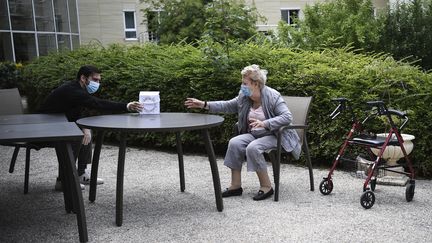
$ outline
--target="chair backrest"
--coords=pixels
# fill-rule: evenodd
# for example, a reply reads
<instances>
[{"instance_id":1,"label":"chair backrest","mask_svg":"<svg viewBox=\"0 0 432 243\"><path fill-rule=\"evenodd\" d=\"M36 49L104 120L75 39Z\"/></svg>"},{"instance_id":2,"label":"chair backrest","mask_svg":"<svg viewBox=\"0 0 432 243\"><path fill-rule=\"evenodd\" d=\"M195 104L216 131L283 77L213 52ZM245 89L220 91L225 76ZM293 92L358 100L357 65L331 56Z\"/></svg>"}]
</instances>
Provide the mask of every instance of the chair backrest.
<instances>
[{"instance_id":1,"label":"chair backrest","mask_svg":"<svg viewBox=\"0 0 432 243\"><path fill-rule=\"evenodd\" d=\"M17 88L12 88L14 89L0 89L0 115L8 115L19 114L23 114L23 109L21 101L21 97Z\"/></svg>"},{"instance_id":2,"label":"chair backrest","mask_svg":"<svg viewBox=\"0 0 432 243\"><path fill-rule=\"evenodd\" d=\"M312 97L307 97L287 96L283 96L283 98L292 114L293 118L292 124L303 125L307 125L307 120L310 108L311 100L312 102ZM300 138L300 141L301 145L303 144L304 132L306 130L300 129L296 129L297 132Z\"/></svg>"}]
</instances>

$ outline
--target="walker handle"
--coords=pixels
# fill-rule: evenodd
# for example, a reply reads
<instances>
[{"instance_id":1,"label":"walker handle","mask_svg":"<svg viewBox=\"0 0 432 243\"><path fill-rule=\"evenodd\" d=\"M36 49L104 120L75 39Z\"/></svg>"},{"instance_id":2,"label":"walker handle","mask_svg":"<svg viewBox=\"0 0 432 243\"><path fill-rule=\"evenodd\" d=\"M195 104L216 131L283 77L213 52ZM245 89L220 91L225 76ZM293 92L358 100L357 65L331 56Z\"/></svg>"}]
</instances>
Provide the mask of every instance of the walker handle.
<instances>
[{"instance_id":1,"label":"walker handle","mask_svg":"<svg viewBox=\"0 0 432 243\"><path fill-rule=\"evenodd\" d=\"M346 110L346 104L348 100L349 99L343 98L333 98L332 101L335 102L339 103L337 107L335 109L330 115L330 116L332 120L336 118L342 111Z\"/></svg>"},{"instance_id":2,"label":"walker handle","mask_svg":"<svg viewBox=\"0 0 432 243\"><path fill-rule=\"evenodd\" d=\"M388 110L384 102L380 100L376 101L370 101L366 102L367 104L368 105L373 108L376 107L378 115L386 115L388 112Z\"/></svg>"},{"instance_id":3,"label":"walker handle","mask_svg":"<svg viewBox=\"0 0 432 243\"><path fill-rule=\"evenodd\" d=\"M340 113L345 111L346 110L350 111L353 121L356 121L356 118L354 113L352 109L349 105L349 101L348 99L343 97L338 97L340 98L336 98L330 99L334 102L335 102L339 103L337 107L335 109L330 115L330 116L332 120L336 118Z\"/></svg>"},{"instance_id":4,"label":"walker handle","mask_svg":"<svg viewBox=\"0 0 432 243\"><path fill-rule=\"evenodd\" d=\"M341 104L339 104L335 109L330 115L330 116L332 120L334 119L340 114Z\"/></svg>"},{"instance_id":5,"label":"walker handle","mask_svg":"<svg viewBox=\"0 0 432 243\"><path fill-rule=\"evenodd\" d=\"M409 120L407 115L406 112L401 111L392 109L388 109L388 113L391 115L394 115L399 117L403 119L404 119L404 121L399 128L399 130L403 130L402 129L406 124L408 121Z\"/></svg>"},{"instance_id":6,"label":"walker handle","mask_svg":"<svg viewBox=\"0 0 432 243\"><path fill-rule=\"evenodd\" d=\"M395 126L395 125L392 118L391 117L392 115L397 116L402 119L404 119L404 121L399 128L399 130L403 130L402 129L406 124L408 121L408 117L406 113L402 111L391 109L387 109L387 108L384 102L379 100L380 101L372 101L366 102L367 104L373 108L373 107L377 107L377 115L381 116L383 115L387 116L390 123L392 127Z\"/></svg>"}]
</instances>

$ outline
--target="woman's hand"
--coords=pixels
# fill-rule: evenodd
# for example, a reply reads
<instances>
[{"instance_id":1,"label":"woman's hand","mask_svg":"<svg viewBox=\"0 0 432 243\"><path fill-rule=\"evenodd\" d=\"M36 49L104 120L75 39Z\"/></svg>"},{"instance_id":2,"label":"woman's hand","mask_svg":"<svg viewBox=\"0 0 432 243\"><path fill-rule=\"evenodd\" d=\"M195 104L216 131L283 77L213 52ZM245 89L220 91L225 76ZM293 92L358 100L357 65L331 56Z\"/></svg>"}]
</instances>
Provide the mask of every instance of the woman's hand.
<instances>
[{"instance_id":1,"label":"woman's hand","mask_svg":"<svg viewBox=\"0 0 432 243\"><path fill-rule=\"evenodd\" d=\"M264 122L254 118L250 118L249 120L249 124L250 128L266 128Z\"/></svg>"},{"instance_id":2,"label":"woman's hand","mask_svg":"<svg viewBox=\"0 0 432 243\"><path fill-rule=\"evenodd\" d=\"M184 105L188 108L204 108L205 102L195 98L187 98L185 102L184 101Z\"/></svg>"}]
</instances>

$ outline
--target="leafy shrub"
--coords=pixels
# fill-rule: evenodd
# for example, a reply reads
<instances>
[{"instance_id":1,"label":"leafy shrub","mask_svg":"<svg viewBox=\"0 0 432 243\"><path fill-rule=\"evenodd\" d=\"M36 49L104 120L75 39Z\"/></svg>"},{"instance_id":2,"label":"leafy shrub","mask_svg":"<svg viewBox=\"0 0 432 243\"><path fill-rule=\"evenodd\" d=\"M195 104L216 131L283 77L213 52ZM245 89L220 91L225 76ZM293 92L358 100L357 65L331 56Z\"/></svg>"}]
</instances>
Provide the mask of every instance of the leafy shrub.
<instances>
[{"instance_id":1,"label":"leafy shrub","mask_svg":"<svg viewBox=\"0 0 432 243\"><path fill-rule=\"evenodd\" d=\"M312 50L319 50L323 48L352 46L359 52L381 52L390 53L396 60L409 60L417 63L425 70L432 69L432 45L428 45L432 40L432 0L394 1L390 1L388 8L375 9L371 0L329 0L307 5L304 10L304 19L297 20L296 25L289 25L281 21L278 26L278 35L272 39L281 45Z\"/></svg>"},{"instance_id":2,"label":"leafy shrub","mask_svg":"<svg viewBox=\"0 0 432 243\"><path fill-rule=\"evenodd\" d=\"M127 46L113 45L106 48L95 46L84 47L75 51L42 57L25 67L26 87L28 91L30 108L36 109L51 90L67 79L74 79L76 71L82 64L93 64L103 69L101 91L96 94L103 98L126 101L136 100L140 90L161 90L161 112L204 112L202 111L187 111L183 105L185 97L195 97L204 100L219 100L230 99L238 94L241 78L240 71L244 66L255 63L268 70L268 85L275 88L285 95L314 96L311 110L309 139L314 165L330 165L346 132L350 128L349 119L342 118L332 121L327 117L334 107L330 98L345 97L351 99L359 116L363 117L363 105L365 101L383 99L389 107L409 112L410 121L403 132L415 135L415 146L412 157L419 172L426 176L432 176L431 142L432 136L429 132L429 122L432 118L432 113L429 108L431 101L432 76L412 66L395 61L388 55L372 55L355 54L349 49L326 49L322 51L308 51L278 47L266 43L259 44L249 43L243 44L231 43L229 55L223 45L202 41L196 47L191 45L155 45ZM232 127L236 120L234 115L224 115L225 123L217 129L212 129L211 135L217 152L222 153L226 147L228 139L232 136ZM159 146L175 146L175 136L165 134L130 135L129 145L155 144ZM186 149L204 151L199 133L186 133L182 136ZM384 132L386 127L379 125L377 132Z\"/></svg>"},{"instance_id":3,"label":"leafy shrub","mask_svg":"<svg viewBox=\"0 0 432 243\"><path fill-rule=\"evenodd\" d=\"M142 10L146 17L150 32L156 35L156 37L161 44L167 44L183 42L189 43L193 43L205 36L221 43L230 40L245 40L258 33L255 25L257 21L265 22L265 18L258 13L254 5L250 6L246 4L244 0L214 1L191 0L185 1L159 0L140 0L148 6ZM156 14L155 9L162 10Z\"/></svg>"},{"instance_id":4,"label":"leafy shrub","mask_svg":"<svg viewBox=\"0 0 432 243\"><path fill-rule=\"evenodd\" d=\"M432 18L432 0L415 0L411 1L395 1L388 10L379 17L384 24L384 27L381 33L379 48L376 50L385 51L393 54L396 59L401 59L409 57L414 60L419 60L418 64L426 70L430 70L432 67L432 47L426 43L431 43L432 39L432 28L431 24Z\"/></svg>"},{"instance_id":5,"label":"leafy shrub","mask_svg":"<svg viewBox=\"0 0 432 243\"><path fill-rule=\"evenodd\" d=\"M23 66L19 63L17 64L10 62L0 62L0 89L18 88L21 89L21 71Z\"/></svg>"}]
</instances>

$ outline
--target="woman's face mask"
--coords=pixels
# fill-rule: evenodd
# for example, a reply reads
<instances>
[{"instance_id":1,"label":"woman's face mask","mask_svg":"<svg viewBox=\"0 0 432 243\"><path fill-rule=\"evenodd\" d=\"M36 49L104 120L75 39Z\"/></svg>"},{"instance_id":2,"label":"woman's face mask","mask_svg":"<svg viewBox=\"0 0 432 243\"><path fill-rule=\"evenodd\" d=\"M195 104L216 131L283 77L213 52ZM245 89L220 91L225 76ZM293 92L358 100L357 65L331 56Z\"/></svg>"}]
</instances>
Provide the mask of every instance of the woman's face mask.
<instances>
[{"instance_id":1,"label":"woman's face mask","mask_svg":"<svg viewBox=\"0 0 432 243\"><path fill-rule=\"evenodd\" d=\"M91 94L95 93L98 89L100 85L100 83L93 80L90 80L88 85L86 85L86 88L89 94Z\"/></svg>"},{"instance_id":2,"label":"woman's face mask","mask_svg":"<svg viewBox=\"0 0 432 243\"><path fill-rule=\"evenodd\" d=\"M244 96L245 95L246 97L250 97L252 95L252 91L250 87L246 85L242 84L240 89Z\"/></svg>"}]
</instances>

